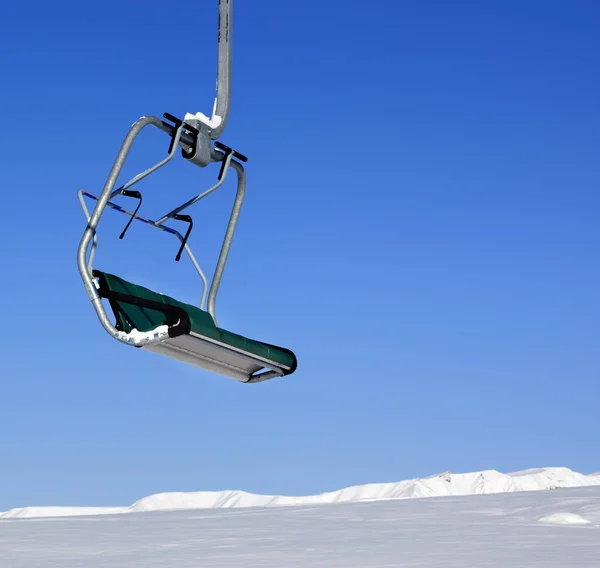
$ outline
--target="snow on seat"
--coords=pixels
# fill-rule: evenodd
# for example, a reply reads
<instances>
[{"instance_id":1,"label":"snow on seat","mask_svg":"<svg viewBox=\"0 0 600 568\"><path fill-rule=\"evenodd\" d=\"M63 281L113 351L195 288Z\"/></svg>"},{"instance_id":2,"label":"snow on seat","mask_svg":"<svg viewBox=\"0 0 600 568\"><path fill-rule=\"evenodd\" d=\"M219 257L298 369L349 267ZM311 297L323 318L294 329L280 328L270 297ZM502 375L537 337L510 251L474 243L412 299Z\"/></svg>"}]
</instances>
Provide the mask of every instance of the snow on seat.
<instances>
[{"instance_id":1,"label":"snow on seat","mask_svg":"<svg viewBox=\"0 0 600 568\"><path fill-rule=\"evenodd\" d=\"M297 362L295 354L287 349L248 338L217 327L211 315L198 307L178 301L168 296L154 292L142 286L134 284L112 274L94 270L93 274L98 280L98 293L108 300L116 319L116 327L119 332L130 335L136 344L135 337L148 337L148 342L139 341L139 346L204 368L222 373L243 382L257 382L273 377L291 374L296 370Z\"/></svg>"}]
</instances>

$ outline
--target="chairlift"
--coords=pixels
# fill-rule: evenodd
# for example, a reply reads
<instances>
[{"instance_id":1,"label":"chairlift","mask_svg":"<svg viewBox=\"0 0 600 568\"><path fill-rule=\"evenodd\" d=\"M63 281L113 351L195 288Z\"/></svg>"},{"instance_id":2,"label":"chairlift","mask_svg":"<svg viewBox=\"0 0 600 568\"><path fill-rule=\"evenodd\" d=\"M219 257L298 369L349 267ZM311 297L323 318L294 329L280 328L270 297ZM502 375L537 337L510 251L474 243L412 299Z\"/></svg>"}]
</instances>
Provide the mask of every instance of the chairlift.
<instances>
[{"instance_id":1,"label":"chairlift","mask_svg":"<svg viewBox=\"0 0 600 568\"><path fill-rule=\"evenodd\" d=\"M232 0L219 0L217 92L211 118L202 113L186 114L183 119L164 112L163 117L143 116L132 125L124 140L101 193L97 196L82 189L77 193L87 224L78 248L78 268L92 305L104 329L119 342L143 349L247 383L256 383L293 373L297 366L296 356L291 350L236 334L218 327L215 309L217 295L245 195L246 177L243 165L247 160L244 155L219 141L227 123L230 105ZM184 252L196 270L203 286L199 306L188 304L93 267L98 241L97 228L102 215L108 209L124 214L130 218L119 237L124 238L132 222L136 220L177 238L180 245L174 260L179 262ZM214 163L219 164L219 171L214 185L156 220L152 220L139 214L142 203L142 193L133 187L176 157L180 148L182 158L191 164L203 168ZM193 224L192 216L183 212L220 188L232 169L237 179L237 191L213 277L210 286L188 243ZM170 140L166 157L115 189L123 165L136 138L147 125L167 133ZM133 211L115 202L118 197L126 197L137 202ZM171 226L173 220L187 225L184 234ZM86 199L95 201L95 206L90 215ZM104 299L114 315L114 324L106 311Z\"/></svg>"}]
</instances>

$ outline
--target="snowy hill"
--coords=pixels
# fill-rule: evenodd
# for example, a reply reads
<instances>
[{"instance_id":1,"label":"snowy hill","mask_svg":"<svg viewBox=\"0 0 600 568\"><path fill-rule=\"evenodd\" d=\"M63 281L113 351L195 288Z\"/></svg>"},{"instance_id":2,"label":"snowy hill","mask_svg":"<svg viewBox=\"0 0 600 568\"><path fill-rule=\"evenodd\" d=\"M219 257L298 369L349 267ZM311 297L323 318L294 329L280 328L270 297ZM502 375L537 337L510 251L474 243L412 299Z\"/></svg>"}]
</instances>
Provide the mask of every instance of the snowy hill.
<instances>
[{"instance_id":1,"label":"snowy hill","mask_svg":"<svg viewBox=\"0 0 600 568\"><path fill-rule=\"evenodd\" d=\"M505 474L492 470L471 473L455 474L448 472L437 475L392 483L381 483L356 486L312 496L282 496L258 495L237 490L160 493L143 498L126 507L31 507L17 508L0 514L0 519L118 514L166 510L239 508L305 505L449 496L458 496L544 490L572 487L600 486L600 474L585 475L563 467L532 469Z\"/></svg>"},{"instance_id":2,"label":"snowy hill","mask_svg":"<svg viewBox=\"0 0 600 568\"><path fill-rule=\"evenodd\" d=\"M0 520L0 566L8 568L136 568L150 566L154 568L240 567L249 568L315 567L324 568L388 568L392 566L423 568L597 568L600 564L600 486L570 488L553 491L516 491L498 494L434 499L395 499L355 503L334 503L322 506L277 507L167 511L56 519ZM222 494L225 501L210 501L211 506L232 503Z\"/></svg>"}]
</instances>

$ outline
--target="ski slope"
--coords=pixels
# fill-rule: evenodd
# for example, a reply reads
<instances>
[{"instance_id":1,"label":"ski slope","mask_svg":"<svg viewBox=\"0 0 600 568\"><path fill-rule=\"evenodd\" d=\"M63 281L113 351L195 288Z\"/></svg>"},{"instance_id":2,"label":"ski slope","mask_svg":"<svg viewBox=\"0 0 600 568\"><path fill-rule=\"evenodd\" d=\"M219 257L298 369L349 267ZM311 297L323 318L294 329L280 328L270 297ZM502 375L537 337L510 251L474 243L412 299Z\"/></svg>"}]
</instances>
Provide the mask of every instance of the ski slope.
<instances>
[{"instance_id":1,"label":"ski slope","mask_svg":"<svg viewBox=\"0 0 600 568\"><path fill-rule=\"evenodd\" d=\"M0 568L137 568L143 566L158 568L238 567L309 568L479 568L598 568L600 564L600 486L493 494L321 504L283 507L262 507L150 512L38 519L18 518L0 520Z\"/></svg>"},{"instance_id":2,"label":"ski slope","mask_svg":"<svg viewBox=\"0 0 600 568\"><path fill-rule=\"evenodd\" d=\"M600 486L600 474L585 475L563 467L552 467L527 470L505 474L492 470L460 474L446 473L398 482L360 485L318 495L297 497L285 496L257 495L238 490L160 493L143 498L129 506L121 507L38 507L32 506L14 509L0 514L0 519L116 514L182 509L239 508L310 505L380 500L503 493L573 487Z\"/></svg>"}]
</instances>

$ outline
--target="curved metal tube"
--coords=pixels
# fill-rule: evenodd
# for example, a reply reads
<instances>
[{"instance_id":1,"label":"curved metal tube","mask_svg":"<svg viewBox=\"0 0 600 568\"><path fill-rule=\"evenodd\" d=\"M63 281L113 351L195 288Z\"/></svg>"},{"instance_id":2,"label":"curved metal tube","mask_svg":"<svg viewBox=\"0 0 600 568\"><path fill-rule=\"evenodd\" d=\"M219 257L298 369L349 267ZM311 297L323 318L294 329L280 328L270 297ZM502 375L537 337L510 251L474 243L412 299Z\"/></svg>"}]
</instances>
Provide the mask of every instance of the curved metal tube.
<instances>
[{"instance_id":1,"label":"curved metal tube","mask_svg":"<svg viewBox=\"0 0 600 568\"><path fill-rule=\"evenodd\" d=\"M97 225L110 197L126 158L136 137L144 127L151 124L163 130L163 122L154 116L143 116L133 124L124 140L104 186L103 190L91 215L79 245L77 253L77 260L78 268L86 290L98 317L105 330L116 339L124 343L128 343L113 325L107 315L97 291L92 275L88 271L86 260L86 251L96 232ZM150 342L159 342L158 337Z\"/></svg>"},{"instance_id":2,"label":"curved metal tube","mask_svg":"<svg viewBox=\"0 0 600 568\"><path fill-rule=\"evenodd\" d=\"M92 267L93 261L97 247L98 240L96 232L94 232L92 245L89 257L87 263L87 269L91 279L92 277ZM83 198L84 189L80 189L78 192L78 198L82 209L86 218L86 220L89 224L90 219L90 215L87 207Z\"/></svg>"},{"instance_id":3,"label":"curved metal tube","mask_svg":"<svg viewBox=\"0 0 600 568\"><path fill-rule=\"evenodd\" d=\"M242 164L235 160L231 160L231 167L236 171L237 177L237 191L232 211L220 253L208 296L208 302L207 309L217 325L215 309L216 298L229 252L245 194L246 184L246 175Z\"/></svg>"},{"instance_id":4,"label":"curved metal tube","mask_svg":"<svg viewBox=\"0 0 600 568\"><path fill-rule=\"evenodd\" d=\"M110 199L120 194L127 189L140 181L166 164L174 157L178 149L183 129L183 125L180 125L175 132L174 139L170 153L162 160L153 166L142 172L117 189L111 192Z\"/></svg>"}]
</instances>

